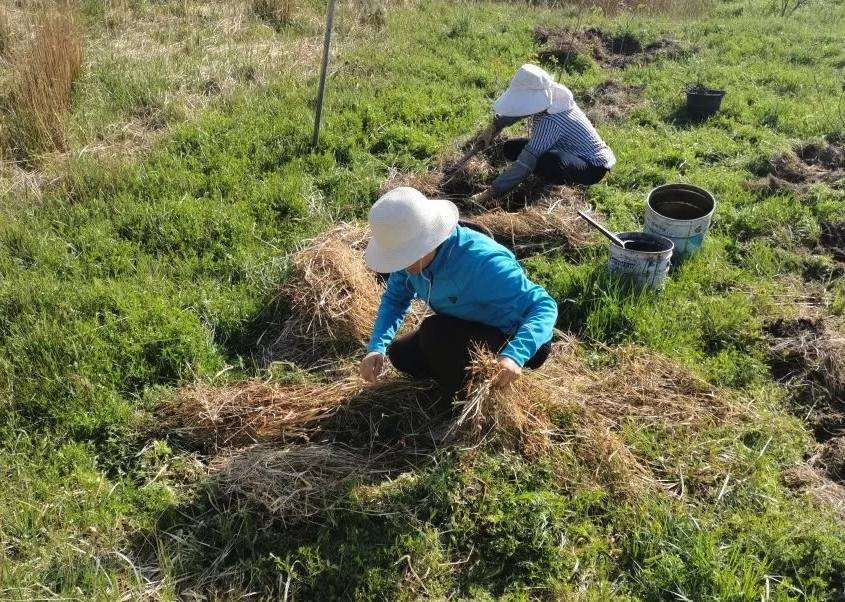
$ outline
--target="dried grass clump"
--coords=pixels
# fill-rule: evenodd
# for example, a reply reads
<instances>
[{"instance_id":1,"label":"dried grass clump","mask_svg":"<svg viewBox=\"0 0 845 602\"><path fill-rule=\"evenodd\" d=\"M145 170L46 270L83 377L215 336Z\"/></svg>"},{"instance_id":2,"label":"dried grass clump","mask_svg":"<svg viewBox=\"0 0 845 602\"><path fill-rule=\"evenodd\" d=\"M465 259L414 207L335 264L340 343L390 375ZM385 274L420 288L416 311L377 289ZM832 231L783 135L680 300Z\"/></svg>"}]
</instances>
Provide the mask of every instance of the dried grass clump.
<instances>
[{"instance_id":1,"label":"dried grass clump","mask_svg":"<svg viewBox=\"0 0 845 602\"><path fill-rule=\"evenodd\" d=\"M222 448L272 442L329 441L367 447L390 445L401 441L430 444L436 437L436 428L443 420L443 408L439 405L437 391L431 382L388 377L366 386L357 377L326 384L297 384L254 382L224 387L213 387L200 382L165 403L160 409L165 421L165 427L174 431L196 447L214 452Z\"/></svg>"},{"instance_id":2,"label":"dried grass clump","mask_svg":"<svg viewBox=\"0 0 845 602\"><path fill-rule=\"evenodd\" d=\"M11 69L11 85L5 122L6 137L5 144L17 158L29 160L45 152L64 151L68 148L66 117L70 107L73 84L82 72L82 37L73 15L67 10L60 9L40 12L37 30L29 45L17 56L13 57Z\"/></svg>"},{"instance_id":3,"label":"dried grass clump","mask_svg":"<svg viewBox=\"0 0 845 602\"><path fill-rule=\"evenodd\" d=\"M619 429L626 420L660 424L662 428L671 429L708 424L736 423L747 417L747 409L737 404L727 392L717 389L667 358L648 354L645 350L634 347L623 347L614 352L617 363L612 369L590 373L590 377L573 392L580 403L605 425Z\"/></svg>"},{"instance_id":4,"label":"dried grass clump","mask_svg":"<svg viewBox=\"0 0 845 602\"><path fill-rule=\"evenodd\" d=\"M569 339L555 345L547 362L537 371L525 371L521 379L507 389L499 389L492 386L495 369L490 353L480 353L474 361L466 396L456 405L459 413L452 427L451 436L476 445L486 438L495 437L529 455L547 454L562 443L572 445L579 459L600 483L617 492L627 491L653 479L648 468L644 467L625 445L621 435L627 423L633 422L670 430L741 421L747 412L723 392L717 390L668 359L648 355L642 350L631 347L615 350L617 366L601 371L587 370L578 357L575 341ZM557 428L551 419L556 415L568 415L571 426L566 429Z\"/></svg>"},{"instance_id":5,"label":"dried grass clump","mask_svg":"<svg viewBox=\"0 0 845 602\"><path fill-rule=\"evenodd\" d=\"M410 186L417 189L428 197L452 200L466 213L476 213L485 209L504 206L507 199L493 199L488 207L478 207L468 203L469 197L487 189L499 171L483 153L471 158L459 166L452 162L447 161L433 168L423 171L407 172L391 169L380 190L380 195L401 186Z\"/></svg>"},{"instance_id":6,"label":"dried grass clump","mask_svg":"<svg viewBox=\"0 0 845 602\"><path fill-rule=\"evenodd\" d=\"M473 222L488 229L499 243L509 248L520 258L543 253L547 253L563 248L582 248L594 239L593 232L578 218L577 211L585 205L583 197L578 191L563 188L558 194L537 205L530 206L522 211L510 213L501 210L484 213L472 218Z\"/></svg>"},{"instance_id":7,"label":"dried grass clump","mask_svg":"<svg viewBox=\"0 0 845 602\"><path fill-rule=\"evenodd\" d=\"M837 511L841 518L845 520L845 486L825 477L821 471L807 463L787 471L784 475L784 480L787 485L813 498L822 504L830 507Z\"/></svg>"},{"instance_id":8,"label":"dried grass clump","mask_svg":"<svg viewBox=\"0 0 845 602\"><path fill-rule=\"evenodd\" d=\"M365 449L355 449L336 444L305 444L280 448L272 445L261 445L233 452L217 459L212 467L215 482L225 494L236 497L291 522L307 521L323 514L328 510L342 507L350 485L382 480L398 474L412 466L410 459L401 449L384 450L374 454Z\"/></svg>"},{"instance_id":9,"label":"dried grass clump","mask_svg":"<svg viewBox=\"0 0 845 602\"><path fill-rule=\"evenodd\" d=\"M430 199L440 195L440 190L439 186L443 176L441 172L435 169L430 169L422 171L406 172L401 171L395 168L391 167L388 172L387 176L379 191L379 195L383 195L392 190L399 187L411 187L417 189Z\"/></svg>"},{"instance_id":10,"label":"dried grass clump","mask_svg":"<svg viewBox=\"0 0 845 602\"><path fill-rule=\"evenodd\" d=\"M293 256L291 274L281 288L274 304L277 308L289 308L290 315L282 324L265 332L259 342L267 361L290 361L309 368L325 367L341 358L360 352L368 340L380 302L381 288L364 262L363 255L368 235L366 229L354 224L344 224L332 230Z\"/></svg>"},{"instance_id":11,"label":"dried grass clump","mask_svg":"<svg viewBox=\"0 0 845 602\"><path fill-rule=\"evenodd\" d=\"M335 413L344 399L360 390L360 383L351 378L340 382L324 385L291 385L267 383L249 383L227 387L213 387L198 381L191 389L184 390L162 408L168 426L200 447L213 451L225 447L277 440L307 439L316 430L320 423Z\"/></svg>"},{"instance_id":12,"label":"dried grass clump","mask_svg":"<svg viewBox=\"0 0 845 602\"><path fill-rule=\"evenodd\" d=\"M495 355L485 350L476 350L463 399L455 402L456 417L451 428L450 438L461 439L472 444L477 444L491 435L504 437L507 443L515 445L529 455L538 455L548 452L553 445L552 441L557 430L550 419L553 407L560 402L554 389L545 386L541 379L534 378L534 374L521 378L507 388L500 388L493 385L497 370Z\"/></svg>"}]
</instances>

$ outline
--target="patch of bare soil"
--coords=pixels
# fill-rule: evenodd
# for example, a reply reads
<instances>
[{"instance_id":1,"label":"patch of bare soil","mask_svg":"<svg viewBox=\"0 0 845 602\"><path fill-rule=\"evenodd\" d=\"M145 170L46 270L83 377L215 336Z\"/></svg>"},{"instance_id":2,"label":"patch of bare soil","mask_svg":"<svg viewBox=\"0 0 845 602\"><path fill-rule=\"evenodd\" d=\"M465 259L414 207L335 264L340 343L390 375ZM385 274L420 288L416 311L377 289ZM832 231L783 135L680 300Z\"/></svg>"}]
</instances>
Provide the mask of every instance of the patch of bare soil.
<instances>
[{"instance_id":1,"label":"patch of bare soil","mask_svg":"<svg viewBox=\"0 0 845 602\"><path fill-rule=\"evenodd\" d=\"M837 138L822 142L810 142L797 144L792 151L777 155L770 160L770 174L764 178L747 182L746 187L753 190L774 191L784 190L805 194L810 184L823 183L833 186L839 186L845 178L845 148Z\"/></svg>"},{"instance_id":2,"label":"patch of bare soil","mask_svg":"<svg viewBox=\"0 0 845 602\"><path fill-rule=\"evenodd\" d=\"M828 222L821 224L821 229L820 246L827 251L830 252L834 259L841 262L845 262L845 220L838 222Z\"/></svg>"},{"instance_id":3,"label":"patch of bare soil","mask_svg":"<svg viewBox=\"0 0 845 602\"><path fill-rule=\"evenodd\" d=\"M619 121L633 108L640 104L644 85L627 85L615 80L610 79L603 82L591 89L579 99L578 103L592 121L605 122Z\"/></svg>"},{"instance_id":4,"label":"patch of bare soil","mask_svg":"<svg viewBox=\"0 0 845 602\"><path fill-rule=\"evenodd\" d=\"M661 38L645 44L630 32L613 34L608 33L596 27L574 31L564 28L548 28L537 27L534 31L535 41L543 47L538 53L541 62L555 62L560 65L574 63L580 56L588 56L595 60L604 68L623 68L636 63L647 63L662 58L677 58L683 55L683 50L677 41L669 38Z\"/></svg>"},{"instance_id":5,"label":"patch of bare soil","mask_svg":"<svg viewBox=\"0 0 845 602\"><path fill-rule=\"evenodd\" d=\"M819 319L801 318L796 320L779 319L769 324L765 329L769 344L770 364L775 377L790 384L796 406L793 411L805 419L819 442L825 442L845 434L845 337L831 323Z\"/></svg>"}]
</instances>

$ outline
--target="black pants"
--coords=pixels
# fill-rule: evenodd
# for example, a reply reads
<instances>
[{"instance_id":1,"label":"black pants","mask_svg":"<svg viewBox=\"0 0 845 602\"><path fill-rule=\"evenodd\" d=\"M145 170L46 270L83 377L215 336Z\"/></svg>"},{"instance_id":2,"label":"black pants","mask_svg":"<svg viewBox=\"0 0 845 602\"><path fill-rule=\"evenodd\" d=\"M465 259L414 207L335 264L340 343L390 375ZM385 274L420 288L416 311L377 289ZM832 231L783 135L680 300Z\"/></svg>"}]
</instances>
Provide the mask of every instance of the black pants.
<instances>
[{"instance_id":1,"label":"black pants","mask_svg":"<svg viewBox=\"0 0 845 602\"><path fill-rule=\"evenodd\" d=\"M414 378L432 378L437 382L446 401L451 402L455 395L464 385L467 367L471 364L471 354L474 344L485 346L496 354L507 345L508 337L495 327L443 315L434 315L425 319L416 331L396 339L388 348L387 355L396 369ZM546 360L550 351L550 343L545 343L524 366L530 369L538 369Z\"/></svg>"},{"instance_id":2,"label":"black pants","mask_svg":"<svg viewBox=\"0 0 845 602\"><path fill-rule=\"evenodd\" d=\"M538 158L535 175L552 184L565 185L592 185L598 183L609 171L603 167L597 167L588 164L581 168L564 164L559 155L551 152L547 152ZM516 160L528 142L529 138L517 138L508 140L503 144L503 155L510 161Z\"/></svg>"}]
</instances>

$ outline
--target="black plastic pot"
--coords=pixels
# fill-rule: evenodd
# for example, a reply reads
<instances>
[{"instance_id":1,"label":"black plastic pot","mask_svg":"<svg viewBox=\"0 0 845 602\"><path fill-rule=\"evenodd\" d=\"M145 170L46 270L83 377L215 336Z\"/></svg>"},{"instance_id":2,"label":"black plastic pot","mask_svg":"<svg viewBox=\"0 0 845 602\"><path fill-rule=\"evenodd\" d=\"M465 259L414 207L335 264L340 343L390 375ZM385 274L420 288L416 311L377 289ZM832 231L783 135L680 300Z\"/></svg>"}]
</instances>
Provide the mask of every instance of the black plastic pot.
<instances>
[{"instance_id":1,"label":"black plastic pot","mask_svg":"<svg viewBox=\"0 0 845 602\"><path fill-rule=\"evenodd\" d=\"M726 93L725 89L715 89L697 88L687 90L687 109L690 114L699 117L706 117L714 114L719 110L722 100Z\"/></svg>"}]
</instances>

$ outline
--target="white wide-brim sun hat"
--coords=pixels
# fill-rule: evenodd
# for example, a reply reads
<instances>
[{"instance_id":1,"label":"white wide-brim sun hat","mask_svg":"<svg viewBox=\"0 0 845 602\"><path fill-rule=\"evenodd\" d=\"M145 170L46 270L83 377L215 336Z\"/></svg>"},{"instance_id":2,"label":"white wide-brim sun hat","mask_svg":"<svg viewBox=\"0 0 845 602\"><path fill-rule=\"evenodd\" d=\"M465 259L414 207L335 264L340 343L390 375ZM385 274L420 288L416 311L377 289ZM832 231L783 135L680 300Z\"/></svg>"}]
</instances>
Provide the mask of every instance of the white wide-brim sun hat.
<instances>
[{"instance_id":1,"label":"white wide-brim sun hat","mask_svg":"<svg viewBox=\"0 0 845 602\"><path fill-rule=\"evenodd\" d=\"M399 187L385 194L371 207L369 214L371 237L365 252L365 261L370 268L381 273L392 273L409 267L429 253L433 251L451 235L457 225L459 217L458 208L449 200L429 199L416 189L409 187Z\"/></svg>"},{"instance_id":2,"label":"white wide-brim sun hat","mask_svg":"<svg viewBox=\"0 0 845 602\"><path fill-rule=\"evenodd\" d=\"M553 77L543 69L534 65L527 64L520 67L515 74L508 89L494 102L494 109L497 114L509 117L522 117L546 111L553 114L569 110L574 107L574 99L570 90L565 86L555 82Z\"/></svg>"}]
</instances>

